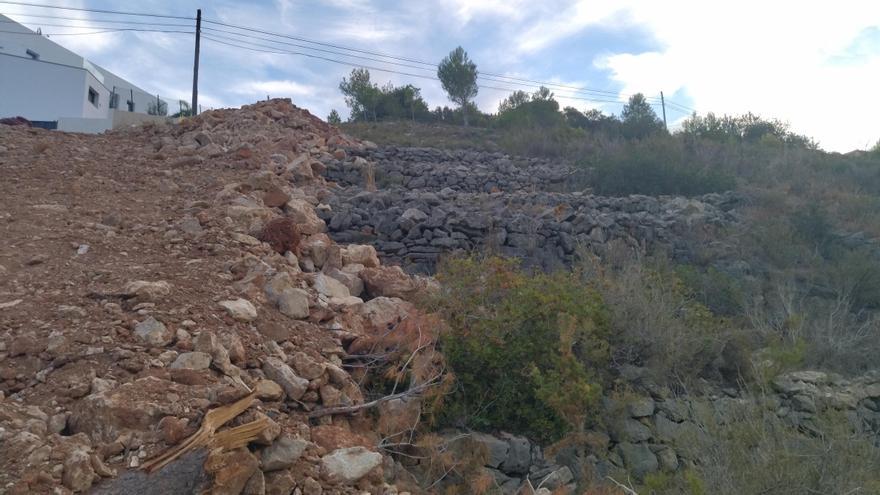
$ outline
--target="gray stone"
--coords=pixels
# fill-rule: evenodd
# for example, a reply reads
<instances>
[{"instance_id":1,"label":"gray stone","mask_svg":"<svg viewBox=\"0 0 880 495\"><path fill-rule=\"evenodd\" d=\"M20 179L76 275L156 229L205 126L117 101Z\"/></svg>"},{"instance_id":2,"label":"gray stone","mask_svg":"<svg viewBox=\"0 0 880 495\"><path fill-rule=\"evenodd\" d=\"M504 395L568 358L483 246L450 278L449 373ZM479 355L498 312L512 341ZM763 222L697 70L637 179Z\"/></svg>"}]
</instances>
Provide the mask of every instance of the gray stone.
<instances>
[{"instance_id":1,"label":"gray stone","mask_svg":"<svg viewBox=\"0 0 880 495\"><path fill-rule=\"evenodd\" d=\"M150 345L158 347L163 347L172 342L172 335L165 325L151 316L135 325L134 332L141 340Z\"/></svg>"},{"instance_id":2,"label":"gray stone","mask_svg":"<svg viewBox=\"0 0 880 495\"><path fill-rule=\"evenodd\" d=\"M279 296L277 303L280 312L288 317L296 319L302 319L309 316L309 296L307 292L301 289L295 288L290 288L284 290Z\"/></svg>"},{"instance_id":3,"label":"gray stone","mask_svg":"<svg viewBox=\"0 0 880 495\"><path fill-rule=\"evenodd\" d=\"M663 471L671 472L677 470L679 465L678 457L673 449L669 448L661 448L656 453L660 466Z\"/></svg>"},{"instance_id":4,"label":"gray stone","mask_svg":"<svg viewBox=\"0 0 880 495\"><path fill-rule=\"evenodd\" d=\"M169 367L173 369L181 369L204 370L209 368L212 360L211 355L204 352L187 352L179 355Z\"/></svg>"},{"instance_id":5,"label":"gray stone","mask_svg":"<svg viewBox=\"0 0 880 495\"><path fill-rule=\"evenodd\" d=\"M652 436L651 429L647 426L639 421L628 417L620 418L614 425L610 432L612 439L618 442L643 442L649 440Z\"/></svg>"},{"instance_id":6,"label":"gray stone","mask_svg":"<svg viewBox=\"0 0 880 495\"><path fill-rule=\"evenodd\" d=\"M337 280L323 273L320 273L315 276L313 287L315 290L329 298L345 298L351 295L347 287Z\"/></svg>"},{"instance_id":7,"label":"gray stone","mask_svg":"<svg viewBox=\"0 0 880 495\"><path fill-rule=\"evenodd\" d=\"M817 411L816 405L814 400L812 397L802 394L798 394L791 397L791 405L795 410L810 413L816 413Z\"/></svg>"},{"instance_id":8,"label":"gray stone","mask_svg":"<svg viewBox=\"0 0 880 495\"><path fill-rule=\"evenodd\" d=\"M269 446L263 449L261 453L261 467L264 472L273 471L290 468L302 455L309 444L304 440L287 436L282 436Z\"/></svg>"},{"instance_id":9,"label":"gray stone","mask_svg":"<svg viewBox=\"0 0 880 495\"><path fill-rule=\"evenodd\" d=\"M362 478L382 463L382 455L362 447L340 448L321 458L321 470L324 477L329 481L343 483L353 483Z\"/></svg>"},{"instance_id":10,"label":"gray stone","mask_svg":"<svg viewBox=\"0 0 880 495\"><path fill-rule=\"evenodd\" d=\"M485 465L492 468L499 468L503 462L507 459L510 446L508 442L491 435L480 433L471 433L472 440L485 446L488 452L488 458Z\"/></svg>"},{"instance_id":11,"label":"gray stone","mask_svg":"<svg viewBox=\"0 0 880 495\"><path fill-rule=\"evenodd\" d=\"M508 434L502 434L501 439L506 440L509 445L507 455L500 466L500 470L506 473L517 474L523 474L527 473L531 464L531 443L524 437L516 436Z\"/></svg>"},{"instance_id":12,"label":"gray stone","mask_svg":"<svg viewBox=\"0 0 880 495\"><path fill-rule=\"evenodd\" d=\"M628 413L634 418L648 417L654 414L655 404L653 400L649 397L642 397L631 400L627 405Z\"/></svg>"},{"instance_id":13,"label":"gray stone","mask_svg":"<svg viewBox=\"0 0 880 495\"><path fill-rule=\"evenodd\" d=\"M539 481L538 486L550 490L551 492L571 482L574 478L574 477L571 471L566 465L553 471L543 479Z\"/></svg>"},{"instance_id":14,"label":"gray stone","mask_svg":"<svg viewBox=\"0 0 880 495\"><path fill-rule=\"evenodd\" d=\"M267 357L263 363L262 369L267 378L279 384L285 392L288 398L295 400L299 400L305 393L309 385L309 381L296 375L291 367L276 357Z\"/></svg>"},{"instance_id":15,"label":"gray stone","mask_svg":"<svg viewBox=\"0 0 880 495\"><path fill-rule=\"evenodd\" d=\"M645 475L659 470L659 463L657 458L647 444L642 443L636 444L625 442L617 445L615 449L623 459L626 467L633 475L638 480L642 480Z\"/></svg>"}]
</instances>

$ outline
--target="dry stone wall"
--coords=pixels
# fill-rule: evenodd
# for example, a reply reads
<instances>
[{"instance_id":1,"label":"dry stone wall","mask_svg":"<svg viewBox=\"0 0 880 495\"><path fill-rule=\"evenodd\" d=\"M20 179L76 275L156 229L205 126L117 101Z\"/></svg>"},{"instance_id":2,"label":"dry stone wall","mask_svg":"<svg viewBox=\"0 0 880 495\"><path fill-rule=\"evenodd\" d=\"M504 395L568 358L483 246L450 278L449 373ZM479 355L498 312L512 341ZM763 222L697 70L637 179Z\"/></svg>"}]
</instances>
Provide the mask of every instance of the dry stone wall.
<instances>
[{"instance_id":1,"label":"dry stone wall","mask_svg":"<svg viewBox=\"0 0 880 495\"><path fill-rule=\"evenodd\" d=\"M689 257L687 238L694 233L724 226L736 221L736 208L741 201L735 193L711 194L695 198L642 196L604 197L573 189L575 172L568 166L543 160L509 157L499 153L390 147L365 151L366 157L354 156L328 161L326 176L341 186L325 200L331 207L318 212L328 224L330 235L338 242L371 243L383 258L400 264L408 271L430 273L445 252L489 250L504 255L523 259L525 264L548 270L573 264L581 247L601 254L615 239L636 250L663 245L678 259ZM365 177L372 174L379 188L375 191L366 190Z\"/></svg>"}]
</instances>

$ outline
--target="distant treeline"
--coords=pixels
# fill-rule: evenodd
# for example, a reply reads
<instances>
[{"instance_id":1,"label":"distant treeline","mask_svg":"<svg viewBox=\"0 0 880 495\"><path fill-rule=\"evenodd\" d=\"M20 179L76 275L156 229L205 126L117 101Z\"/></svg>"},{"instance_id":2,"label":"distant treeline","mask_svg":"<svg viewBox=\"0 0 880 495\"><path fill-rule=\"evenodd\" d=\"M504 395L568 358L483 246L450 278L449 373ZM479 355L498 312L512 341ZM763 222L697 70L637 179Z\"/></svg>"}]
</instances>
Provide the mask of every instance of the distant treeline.
<instances>
[{"instance_id":1,"label":"distant treeline","mask_svg":"<svg viewBox=\"0 0 880 495\"><path fill-rule=\"evenodd\" d=\"M484 113L470 100L457 108L436 106L432 111L421 95L421 89L412 85L395 86L389 82L382 86L372 83L368 69L354 69L348 78L344 78L340 86L350 110L349 122L371 122L408 120L424 123L444 123L452 125L462 125L466 115L471 125L504 129L540 128L562 130L566 128L579 129L613 138L640 139L660 134L668 134L666 127L643 94L634 94L624 106L620 115L610 115L596 109L582 111L570 106L562 108L549 89L542 87L533 93L516 90L500 103L496 113ZM757 142L763 139L773 138L784 143L814 149L818 146L811 138L792 132L786 123L776 120L768 120L751 113L739 116L717 116L712 113L702 116L695 113L683 122L678 133L719 142ZM332 123L342 123L335 109L327 119Z\"/></svg>"}]
</instances>

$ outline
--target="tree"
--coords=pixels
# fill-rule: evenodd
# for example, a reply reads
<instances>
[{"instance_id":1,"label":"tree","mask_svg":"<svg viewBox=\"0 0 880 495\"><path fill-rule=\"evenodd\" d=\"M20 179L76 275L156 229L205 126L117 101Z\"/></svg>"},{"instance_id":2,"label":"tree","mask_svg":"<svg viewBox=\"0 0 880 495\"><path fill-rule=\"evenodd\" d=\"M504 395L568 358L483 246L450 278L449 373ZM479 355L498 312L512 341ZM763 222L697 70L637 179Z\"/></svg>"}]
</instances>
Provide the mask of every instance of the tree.
<instances>
[{"instance_id":1,"label":"tree","mask_svg":"<svg viewBox=\"0 0 880 495\"><path fill-rule=\"evenodd\" d=\"M377 86L370 81L370 74L367 69L357 68L352 70L349 79L344 78L338 87L345 96L346 104L351 108L352 120L368 120L371 115L373 120L377 121L376 108L379 102L381 91Z\"/></svg>"},{"instance_id":2,"label":"tree","mask_svg":"<svg viewBox=\"0 0 880 495\"><path fill-rule=\"evenodd\" d=\"M437 76L441 81L443 89L447 92L449 99L460 106L463 112L463 124L468 127L468 117L467 108L469 103L478 93L477 79L478 75L476 64L470 60L465 50L460 45L438 64Z\"/></svg>"},{"instance_id":3,"label":"tree","mask_svg":"<svg viewBox=\"0 0 880 495\"><path fill-rule=\"evenodd\" d=\"M630 98L628 102L623 108L621 115L622 128L624 137L640 139L665 130L663 122L657 115L651 106L646 100L643 94L637 93Z\"/></svg>"},{"instance_id":4,"label":"tree","mask_svg":"<svg viewBox=\"0 0 880 495\"><path fill-rule=\"evenodd\" d=\"M335 109L332 109L330 113L327 118L328 123L333 125L337 125L341 124L341 119L338 113Z\"/></svg>"},{"instance_id":5,"label":"tree","mask_svg":"<svg viewBox=\"0 0 880 495\"><path fill-rule=\"evenodd\" d=\"M402 88L402 93L404 105L409 108L411 119L415 123L415 108L417 103L421 103L427 110L427 107L422 100L420 89L411 85L407 85Z\"/></svg>"},{"instance_id":6,"label":"tree","mask_svg":"<svg viewBox=\"0 0 880 495\"><path fill-rule=\"evenodd\" d=\"M551 91L542 86L534 93L530 95L518 90L513 93L499 105L499 113L495 124L502 128L554 128L564 124L564 117L559 111L559 105Z\"/></svg>"},{"instance_id":7,"label":"tree","mask_svg":"<svg viewBox=\"0 0 880 495\"><path fill-rule=\"evenodd\" d=\"M501 114L513 110L530 101L530 95L524 91L520 90L516 90L499 103L498 113Z\"/></svg>"}]
</instances>

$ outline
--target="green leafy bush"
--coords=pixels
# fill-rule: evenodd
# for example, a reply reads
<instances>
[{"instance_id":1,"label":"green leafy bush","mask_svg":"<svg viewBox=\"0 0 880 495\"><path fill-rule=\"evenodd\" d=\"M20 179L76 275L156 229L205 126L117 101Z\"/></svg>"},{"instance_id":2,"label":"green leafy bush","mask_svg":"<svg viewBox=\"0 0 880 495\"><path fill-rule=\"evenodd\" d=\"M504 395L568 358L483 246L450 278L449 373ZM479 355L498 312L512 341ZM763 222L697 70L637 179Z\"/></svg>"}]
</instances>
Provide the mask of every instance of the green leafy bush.
<instances>
[{"instance_id":1,"label":"green leafy bush","mask_svg":"<svg viewBox=\"0 0 880 495\"><path fill-rule=\"evenodd\" d=\"M448 261L437 274L443 288L441 293L428 303L431 309L438 311L448 323L448 329L441 337L442 349L456 381L456 387L445 400L437 414L441 424L470 427L483 430L500 429L527 435L542 441L554 441L571 429L579 430L601 394L599 371L605 368L609 358L607 315L601 297L576 274L564 273L530 275L518 269L513 262L496 258L483 259L465 258Z\"/></svg>"}]
</instances>

